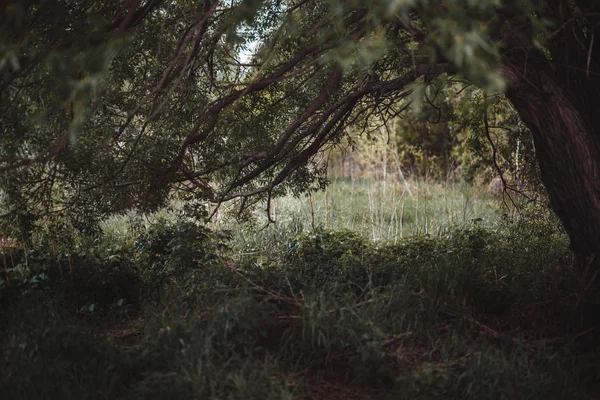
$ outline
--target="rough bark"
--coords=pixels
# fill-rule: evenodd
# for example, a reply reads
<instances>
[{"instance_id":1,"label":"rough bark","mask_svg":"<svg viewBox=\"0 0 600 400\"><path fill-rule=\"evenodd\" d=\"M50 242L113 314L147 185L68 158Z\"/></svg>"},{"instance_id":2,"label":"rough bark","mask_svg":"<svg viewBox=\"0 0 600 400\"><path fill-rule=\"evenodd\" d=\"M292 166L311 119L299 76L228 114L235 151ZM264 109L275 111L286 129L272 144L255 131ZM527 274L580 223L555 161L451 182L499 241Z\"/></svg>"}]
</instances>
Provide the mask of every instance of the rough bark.
<instances>
[{"instance_id":1,"label":"rough bark","mask_svg":"<svg viewBox=\"0 0 600 400\"><path fill-rule=\"evenodd\" d=\"M532 133L543 182L547 189L552 206L570 237L572 250L584 262L594 256L594 269L600 269L600 47L600 2L584 0L549 0L546 18L554 21L558 29L550 38L543 51L528 38L526 32L530 22L522 15L506 15L506 49L503 57L504 71L509 81L507 95Z\"/></svg>"},{"instance_id":2,"label":"rough bark","mask_svg":"<svg viewBox=\"0 0 600 400\"><path fill-rule=\"evenodd\" d=\"M562 84L560 77L545 56L541 53L529 52L529 57L509 57L505 63L505 73L511 82L507 95L532 133L543 181L547 189L552 206L569 234L573 251L584 260L600 253L600 127L592 123L593 117L579 101L583 97L580 88L575 94ZM591 112L600 113L600 109Z\"/></svg>"}]
</instances>

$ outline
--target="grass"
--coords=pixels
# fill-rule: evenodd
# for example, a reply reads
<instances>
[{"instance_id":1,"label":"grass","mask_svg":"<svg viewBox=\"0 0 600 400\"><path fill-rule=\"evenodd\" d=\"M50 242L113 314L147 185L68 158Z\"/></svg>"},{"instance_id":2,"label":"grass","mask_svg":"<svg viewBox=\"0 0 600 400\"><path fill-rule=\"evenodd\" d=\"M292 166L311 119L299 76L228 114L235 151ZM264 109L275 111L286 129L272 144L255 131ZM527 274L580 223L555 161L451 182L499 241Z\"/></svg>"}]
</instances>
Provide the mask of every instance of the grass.
<instances>
[{"instance_id":1,"label":"grass","mask_svg":"<svg viewBox=\"0 0 600 400\"><path fill-rule=\"evenodd\" d=\"M230 211L236 212L235 204L229 210L226 204L209 225L213 229L231 230L234 235L233 245L241 252L271 251L284 245L290 236L313 231L317 229L336 230L351 230L374 242L397 242L400 238L424 235L441 236L456 228L475 225L492 228L497 225L506 209L501 199L491 195L486 187L480 187L452 181L438 182L414 179L404 183L390 179L386 182L369 179L339 179L333 179L325 191L297 197L290 195L272 199L271 214L274 224L269 224L265 212L266 204L259 205L253 212L251 222L241 223L232 218ZM101 223L105 241L118 243L149 227L157 220L173 223L182 205L176 202L172 209L149 215L132 214L113 217Z\"/></svg>"},{"instance_id":2,"label":"grass","mask_svg":"<svg viewBox=\"0 0 600 400\"><path fill-rule=\"evenodd\" d=\"M462 183L409 180L406 185L399 181L389 180L385 183L371 179L354 180L344 179L334 179L325 191L314 193L310 196L295 197L290 195L272 200L271 213L275 224L268 224L264 205L255 211L253 223L233 224L225 218L215 222L215 228L231 229L234 235L233 246L240 254L253 253L272 253L274 249L282 248L290 237L319 229L332 230L351 230L374 242L398 242L401 238L426 235L440 237L455 229L475 225L492 229L499 223L506 209L502 200L490 195L486 187L475 187Z\"/></svg>"},{"instance_id":3,"label":"grass","mask_svg":"<svg viewBox=\"0 0 600 400\"><path fill-rule=\"evenodd\" d=\"M2 336L0 390L6 398L149 399L568 399L585 399L595 381L598 357L593 331L568 319L577 304L578 282L569 271L571 260L567 238L554 221L526 212L517 220L502 218L498 202L480 190L459 185L414 183L412 199L399 185L338 181L327 192L312 195L312 208L306 199L285 198L276 200L274 213L279 223L260 230L264 220L238 225L221 218L210 229L168 213L144 219L137 216L106 221L104 237L81 246L71 257L74 275L60 274L52 252L41 248L30 254L28 267L13 268L1 287L0 332ZM215 228L236 228L228 235Z\"/></svg>"},{"instance_id":4,"label":"grass","mask_svg":"<svg viewBox=\"0 0 600 400\"><path fill-rule=\"evenodd\" d=\"M470 225L476 220L485 226L490 226L499 220L498 200L490 196L485 189L451 181L441 183L416 180L410 181L408 186L393 180L387 182L375 181L371 179L356 180L334 179L326 191L316 193L309 197L298 198L286 197L274 200L272 208L273 217L285 224L295 219L303 222L309 230L318 227L333 230L348 229L359 233L365 237L375 241L389 241L408 236L428 234L437 235L457 226Z\"/></svg>"}]
</instances>

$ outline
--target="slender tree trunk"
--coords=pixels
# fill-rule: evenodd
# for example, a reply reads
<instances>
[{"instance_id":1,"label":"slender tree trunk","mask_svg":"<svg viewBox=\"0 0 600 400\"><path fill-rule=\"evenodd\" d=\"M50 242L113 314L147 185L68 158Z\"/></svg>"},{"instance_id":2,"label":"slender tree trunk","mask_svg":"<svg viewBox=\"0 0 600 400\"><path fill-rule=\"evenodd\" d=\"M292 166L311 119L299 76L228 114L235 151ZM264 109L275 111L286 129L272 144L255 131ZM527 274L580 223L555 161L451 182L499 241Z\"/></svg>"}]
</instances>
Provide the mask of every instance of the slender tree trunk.
<instances>
[{"instance_id":1,"label":"slender tree trunk","mask_svg":"<svg viewBox=\"0 0 600 400\"><path fill-rule=\"evenodd\" d=\"M590 113L600 113L600 109L591 109L588 104L584 104L587 97L579 85L576 92L565 87L560 78L545 56L541 53L534 57L514 57L506 61L504 70L511 84L506 94L532 133L543 181L547 189L552 206L565 228L570 238L572 249L583 262L595 256L594 268L598 268L600 259L600 127L592 122L596 118ZM590 85L590 89L594 90L594 85Z\"/></svg>"}]
</instances>

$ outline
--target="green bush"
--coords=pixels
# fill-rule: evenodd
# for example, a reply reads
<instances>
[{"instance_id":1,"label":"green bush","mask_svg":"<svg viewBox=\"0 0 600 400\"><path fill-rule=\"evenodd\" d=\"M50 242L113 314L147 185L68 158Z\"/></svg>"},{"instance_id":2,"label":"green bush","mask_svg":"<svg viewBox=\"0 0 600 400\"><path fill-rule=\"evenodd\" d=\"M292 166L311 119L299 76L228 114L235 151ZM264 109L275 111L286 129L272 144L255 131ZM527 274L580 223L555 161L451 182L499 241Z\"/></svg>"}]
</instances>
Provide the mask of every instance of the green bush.
<instances>
[{"instance_id":1,"label":"green bush","mask_svg":"<svg viewBox=\"0 0 600 400\"><path fill-rule=\"evenodd\" d=\"M344 230L338 232L319 230L311 234L304 234L296 236L286 243L285 260L287 264L286 270L291 271L290 275L299 280L297 284L317 287L330 286L356 281L361 282L367 278L367 271L363 262L364 256L370 245L365 239L355 232Z\"/></svg>"},{"instance_id":2,"label":"green bush","mask_svg":"<svg viewBox=\"0 0 600 400\"><path fill-rule=\"evenodd\" d=\"M172 287L176 287L179 292L193 291L195 285L200 281L213 275L214 269L219 269L222 265L227 263L227 257L229 236L228 232L215 232L202 225L192 222L183 222L167 223L163 221L158 221L134 241L136 263L139 267L141 275L145 281L151 293L162 293Z\"/></svg>"}]
</instances>

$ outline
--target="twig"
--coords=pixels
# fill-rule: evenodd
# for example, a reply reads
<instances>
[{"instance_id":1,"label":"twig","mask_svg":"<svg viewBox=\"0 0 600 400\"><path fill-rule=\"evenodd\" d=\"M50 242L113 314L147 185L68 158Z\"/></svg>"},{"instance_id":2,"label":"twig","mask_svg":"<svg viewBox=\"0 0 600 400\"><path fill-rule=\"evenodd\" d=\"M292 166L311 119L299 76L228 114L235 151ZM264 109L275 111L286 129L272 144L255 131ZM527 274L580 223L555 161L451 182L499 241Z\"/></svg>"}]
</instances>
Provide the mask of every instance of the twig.
<instances>
[{"instance_id":1,"label":"twig","mask_svg":"<svg viewBox=\"0 0 600 400\"><path fill-rule=\"evenodd\" d=\"M412 331L407 331L409 332L399 333L401 334L392 335L392 337L386 340L381 343L382 346L387 346L401 339L403 339L410 336L414 334L414 332Z\"/></svg>"},{"instance_id":2,"label":"twig","mask_svg":"<svg viewBox=\"0 0 600 400\"><path fill-rule=\"evenodd\" d=\"M231 270L245 281L255 288L269 295L271 299L275 300L279 300L287 302L299 307L297 299L292 298L284 296L279 293L271 291L257 284L233 267L230 267Z\"/></svg>"},{"instance_id":3,"label":"twig","mask_svg":"<svg viewBox=\"0 0 600 400\"><path fill-rule=\"evenodd\" d=\"M442 311L451 316L461 317L466 320L479 327L483 331L497 340L504 340L512 342L515 344L521 345L531 350L534 346L519 339L503 333L497 331L478 321L470 315L462 314L450 311Z\"/></svg>"},{"instance_id":4,"label":"twig","mask_svg":"<svg viewBox=\"0 0 600 400\"><path fill-rule=\"evenodd\" d=\"M501 168L498 163L497 157L498 153L496 146L492 138L491 138L489 121L488 118L488 97L486 93L484 96L484 121L485 133L486 137L492 148L492 155L494 166L502 182L503 188L503 194L506 194L514 207L519 213L519 208L508 191L507 192L508 185L505 179ZM506 203L503 195L503 200L506 206Z\"/></svg>"}]
</instances>

